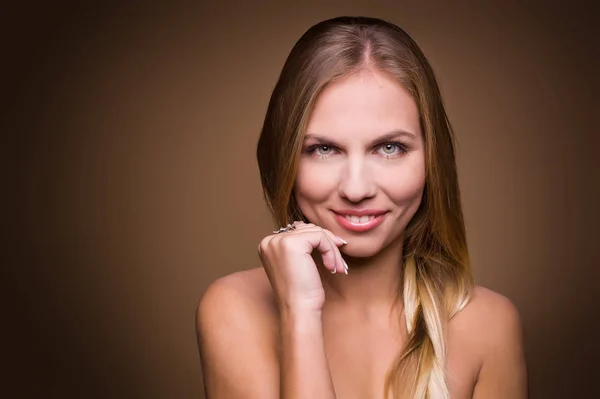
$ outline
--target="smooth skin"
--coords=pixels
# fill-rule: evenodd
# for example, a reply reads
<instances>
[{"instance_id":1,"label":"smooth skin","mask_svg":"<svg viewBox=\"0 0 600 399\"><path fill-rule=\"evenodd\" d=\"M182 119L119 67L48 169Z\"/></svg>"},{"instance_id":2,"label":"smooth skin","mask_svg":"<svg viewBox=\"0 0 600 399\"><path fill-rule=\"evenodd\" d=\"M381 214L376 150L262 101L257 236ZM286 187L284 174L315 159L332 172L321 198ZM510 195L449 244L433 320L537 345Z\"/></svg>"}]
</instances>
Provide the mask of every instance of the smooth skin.
<instances>
[{"instance_id":1,"label":"smooth skin","mask_svg":"<svg viewBox=\"0 0 600 399\"><path fill-rule=\"evenodd\" d=\"M231 274L212 283L199 301L197 316L197 332L207 399L261 399L294 398L347 399L384 398L383 386L386 373L405 341L407 333L400 306L395 300L401 274L399 269L404 229L418 208L425 183L424 148L417 107L406 91L390 77L374 69L364 69L332 84L320 95L308 125L296 183L297 202L310 223L296 223L296 230L265 236L258 248L262 267ZM521 323L515 305L501 295L478 285L471 301L449 324L447 376L452 398L518 399L527 397L527 378ZM372 230L359 233L346 229L337 222L335 213L354 209L377 209L386 211L384 222Z\"/></svg>"}]
</instances>

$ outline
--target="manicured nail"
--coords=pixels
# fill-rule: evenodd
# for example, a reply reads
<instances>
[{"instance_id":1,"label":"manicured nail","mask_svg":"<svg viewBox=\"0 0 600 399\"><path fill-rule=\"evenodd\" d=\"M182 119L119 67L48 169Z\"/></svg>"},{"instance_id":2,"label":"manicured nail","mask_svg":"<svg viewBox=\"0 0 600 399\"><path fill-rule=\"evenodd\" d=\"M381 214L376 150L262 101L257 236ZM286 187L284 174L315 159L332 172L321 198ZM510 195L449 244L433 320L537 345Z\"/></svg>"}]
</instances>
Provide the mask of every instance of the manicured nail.
<instances>
[{"instance_id":1,"label":"manicured nail","mask_svg":"<svg viewBox=\"0 0 600 399\"><path fill-rule=\"evenodd\" d=\"M348 242L342 238L338 236L338 239L344 244L348 244Z\"/></svg>"},{"instance_id":2,"label":"manicured nail","mask_svg":"<svg viewBox=\"0 0 600 399\"><path fill-rule=\"evenodd\" d=\"M334 268L331 272L330 270L331 274L336 274L337 270L336 272L336 268Z\"/></svg>"},{"instance_id":3,"label":"manicured nail","mask_svg":"<svg viewBox=\"0 0 600 399\"><path fill-rule=\"evenodd\" d=\"M347 276L348 272L348 266L346 262L345 261L344 259L343 262L345 270L345 273Z\"/></svg>"}]
</instances>

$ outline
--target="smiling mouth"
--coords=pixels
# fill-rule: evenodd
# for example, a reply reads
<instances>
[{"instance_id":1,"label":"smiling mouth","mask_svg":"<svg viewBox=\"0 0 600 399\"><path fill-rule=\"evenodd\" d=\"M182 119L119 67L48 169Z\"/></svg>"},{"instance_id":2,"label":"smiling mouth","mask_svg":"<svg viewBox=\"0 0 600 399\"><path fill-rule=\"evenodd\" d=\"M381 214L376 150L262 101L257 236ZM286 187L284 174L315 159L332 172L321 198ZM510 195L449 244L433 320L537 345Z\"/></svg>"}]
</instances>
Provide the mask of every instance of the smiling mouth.
<instances>
[{"instance_id":1,"label":"smiling mouth","mask_svg":"<svg viewBox=\"0 0 600 399\"><path fill-rule=\"evenodd\" d=\"M366 232L371 230L380 225L385 219L387 212L378 212L375 214L367 214L359 215L343 214L334 212L335 219L341 227L347 230L355 232Z\"/></svg>"},{"instance_id":2,"label":"smiling mouth","mask_svg":"<svg viewBox=\"0 0 600 399\"><path fill-rule=\"evenodd\" d=\"M377 216L373 215L356 216L354 215L341 215L343 216L348 220L354 224L364 224L374 219Z\"/></svg>"}]
</instances>

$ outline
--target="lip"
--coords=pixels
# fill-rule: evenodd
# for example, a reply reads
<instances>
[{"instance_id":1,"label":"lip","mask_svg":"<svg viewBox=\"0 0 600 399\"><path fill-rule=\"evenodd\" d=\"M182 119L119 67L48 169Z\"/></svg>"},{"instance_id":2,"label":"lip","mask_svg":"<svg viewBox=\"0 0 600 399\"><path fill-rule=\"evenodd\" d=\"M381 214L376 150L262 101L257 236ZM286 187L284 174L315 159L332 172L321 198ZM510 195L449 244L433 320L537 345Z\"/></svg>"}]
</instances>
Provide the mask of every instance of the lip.
<instances>
[{"instance_id":1,"label":"lip","mask_svg":"<svg viewBox=\"0 0 600 399\"><path fill-rule=\"evenodd\" d=\"M374 210L348 210L346 211L333 211L334 214L337 221L340 226L348 230L356 232L365 232L373 229L382 223L388 211ZM354 223L345 217L346 215L361 216L374 216L374 218L364 223Z\"/></svg>"},{"instance_id":2,"label":"lip","mask_svg":"<svg viewBox=\"0 0 600 399\"><path fill-rule=\"evenodd\" d=\"M369 209L349 209L347 210L334 210L333 212L344 216L349 215L358 216L362 216L369 215L378 216L387 213L387 211L385 210Z\"/></svg>"}]
</instances>

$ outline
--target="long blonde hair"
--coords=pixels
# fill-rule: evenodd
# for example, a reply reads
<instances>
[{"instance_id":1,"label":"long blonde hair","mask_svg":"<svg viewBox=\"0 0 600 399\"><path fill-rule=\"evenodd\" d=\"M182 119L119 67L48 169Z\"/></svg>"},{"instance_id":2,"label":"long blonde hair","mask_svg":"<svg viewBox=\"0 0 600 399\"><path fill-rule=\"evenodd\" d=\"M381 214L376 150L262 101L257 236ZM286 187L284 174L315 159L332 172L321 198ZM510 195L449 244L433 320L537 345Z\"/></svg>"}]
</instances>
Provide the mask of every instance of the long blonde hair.
<instances>
[{"instance_id":1,"label":"long blonde hair","mask_svg":"<svg viewBox=\"0 0 600 399\"><path fill-rule=\"evenodd\" d=\"M449 398L446 376L446 336L448 321L467 304L471 296L473 281L467 247L456 168L453 131L445 111L437 82L432 69L419 47L407 33L396 25L380 19L364 17L338 17L318 23L306 31L294 46L285 63L269 102L257 149L257 157L265 198L277 225L285 225L295 220L306 220L295 200L294 185L304 132L317 97L327 84L366 66L373 67L394 77L412 96L418 108L425 146L426 174L425 189L421 205L405 230L403 248L403 280L399 291L408 333L407 341L386 376L385 392L396 398Z\"/></svg>"}]
</instances>

